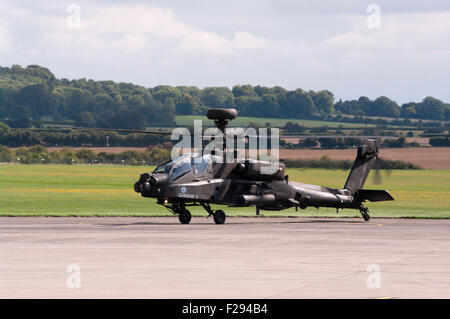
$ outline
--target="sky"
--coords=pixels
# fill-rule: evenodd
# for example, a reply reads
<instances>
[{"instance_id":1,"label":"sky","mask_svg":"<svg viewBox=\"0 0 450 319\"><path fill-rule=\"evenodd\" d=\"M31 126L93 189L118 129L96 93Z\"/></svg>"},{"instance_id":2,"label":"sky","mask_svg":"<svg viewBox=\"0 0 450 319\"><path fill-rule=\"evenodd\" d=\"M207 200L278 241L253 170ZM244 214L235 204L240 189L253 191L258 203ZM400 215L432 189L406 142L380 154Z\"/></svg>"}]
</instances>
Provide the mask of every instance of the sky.
<instances>
[{"instance_id":1,"label":"sky","mask_svg":"<svg viewBox=\"0 0 450 319\"><path fill-rule=\"evenodd\" d=\"M300 1L238 0L216 1L211 0L105 1L16 1L2 0L0 4L0 66L37 64L49 68L57 78L107 80L130 82L148 87L159 85L229 86L246 84L283 87L287 89L321 90L326 89L334 93L337 99L355 99L365 95L372 99L384 95L400 103L419 101L429 95L450 103L450 0L416 1L412 0L366 1L348 0Z\"/></svg>"}]
</instances>

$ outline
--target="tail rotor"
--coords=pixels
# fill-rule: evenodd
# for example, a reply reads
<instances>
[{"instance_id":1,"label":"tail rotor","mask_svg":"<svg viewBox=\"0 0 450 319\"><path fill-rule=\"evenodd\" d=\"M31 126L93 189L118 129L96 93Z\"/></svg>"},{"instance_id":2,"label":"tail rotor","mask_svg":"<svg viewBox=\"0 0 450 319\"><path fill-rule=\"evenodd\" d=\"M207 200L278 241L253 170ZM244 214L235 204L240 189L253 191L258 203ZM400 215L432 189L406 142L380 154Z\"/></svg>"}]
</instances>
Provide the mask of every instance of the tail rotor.
<instances>
[{"instance_id":1,"label":"tail rotor","mask_svg":"<svg viewBox=\"0 0 450 319\"><path fill-rule=\"evenodd\" d=\"M372 179L373 184L378 185L382 184L384 178L388 177L392 174L392 170L387 168L386 167L385 161L378 157L378 154L377 154L374 167L375 171L373 177L373 181ZM383 169L384 177L382 177L380 170Z\"/></svg>"}]
</instances>

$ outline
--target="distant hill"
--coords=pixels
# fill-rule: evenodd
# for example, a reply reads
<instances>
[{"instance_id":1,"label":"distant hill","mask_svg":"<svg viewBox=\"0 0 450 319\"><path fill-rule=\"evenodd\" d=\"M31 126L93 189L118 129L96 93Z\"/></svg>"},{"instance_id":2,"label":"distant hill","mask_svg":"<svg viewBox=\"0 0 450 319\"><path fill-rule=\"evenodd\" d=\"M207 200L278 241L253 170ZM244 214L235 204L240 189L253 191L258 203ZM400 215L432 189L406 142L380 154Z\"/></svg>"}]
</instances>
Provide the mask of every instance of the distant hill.
<instances>
[{"instance_id":1,"label":"distant hill","mask_svg":"<svg viewBox=\"0 0 450 319\"><path fill-rule=\"evenodd\" d=\"M0 67L0 88L5 89L19 89L29 85L44 82L51 80L55 80L55 76L51 73L49 69L35 65L30 65L26 68L22 68L22 67L18 65L14 65L10 68L6 67Z\"/></svg>"},{"instance_id":2,"label":"distant hill","mask_svg":"<svg viewBox=\"0 0 450 319\"><path fill-rule=\"evenodd\" d=\"M175 124L175 115L202 115L210 107L235 107L241 116L268 118L331 120L343 115L364 116L375 116L394 118L402 117L443 121L450 120L450 106L439 100L428 96L421 102L406 103L400 106L394 101L384 96L372 100L363 96L357 100L345 101L335 101L333 93L327 90L316 91L288 90L278 86L272 87L245 85L235 85L231 90L226 87L208 87L201 89L191 86L181 86L173 87L164 85L148 88L130 83L107 81L57 79L49 69L36 65L30 65L24 68L17 64L10 67L0 67L0 119L12 127L40 126L42 122L64 124L62 123L111 128L142 129L149 125L160 126Z\"/></svg>"},{"instance_id":3,"label":"distant hill","mask_svg":"<svg viewBox=\"0 0 450 319\"><path fill-rule=\"evenodd\" d=\"M111 81L98 81L82 79L77 80L57 79L48 69L35 65L30 65L25 68L15 65L10 68L0 66L0 119L22 127L30 122L37 124L44 118L56 123L71 121L84 126L99 126L110 128L143 129L148 124L156 123L163 124L174 124L175 108L173 102L164 103L153 98L150 89L129 83L118 83Z\"/></svg>"}]
</instances>

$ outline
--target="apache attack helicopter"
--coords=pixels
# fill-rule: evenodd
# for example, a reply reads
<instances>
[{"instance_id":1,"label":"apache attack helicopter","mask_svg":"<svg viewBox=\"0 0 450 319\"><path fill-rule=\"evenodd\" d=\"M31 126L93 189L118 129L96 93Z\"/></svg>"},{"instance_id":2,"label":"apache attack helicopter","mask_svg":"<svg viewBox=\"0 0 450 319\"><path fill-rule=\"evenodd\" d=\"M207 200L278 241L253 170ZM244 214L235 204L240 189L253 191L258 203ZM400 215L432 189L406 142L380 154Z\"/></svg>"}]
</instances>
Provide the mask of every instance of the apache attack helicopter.
<instances>
[{"instance_id":1,"label":"apache attack helicopter","mask_svg":"<svg viewBox=\"0 0 450 319\"><path fill-rule=\"evenodd\" d=\"M179 221L183 224L188 224L191 220L191 214L187 208L191 206L202 206L213 219L216 224L224 224L226 216L223 210L212 210L211 204L226 205L232 207L256 207L256 215L262 210L278 211L289 208L325 207L358 209L365 221L370 221L369 210L362 204L367 201L372 202L394 200L387 190L368 190L362 189L370 170L378 159L378 148L376 140L368 139L357 150L357 155L346 182L342 189L338 189L290 181L285 172L285 164L277 163L278 167L268 175L263 168L274 164L268 161L244 158L236 158L232 161L222 161L226 149L219 156L213 152L208 154L194 153L184 154L156 167L152 173L143 173L134 185L134 190L142 196L157 199L157 203L164 206L179 217ZM210 109L207 113L207 118L213 121L225 138L227 134L227 127L228 121L235 119L237 115L236 109ZM135 131L145 133L151 133L146 131Z\"/></svg>"}]
</instances>

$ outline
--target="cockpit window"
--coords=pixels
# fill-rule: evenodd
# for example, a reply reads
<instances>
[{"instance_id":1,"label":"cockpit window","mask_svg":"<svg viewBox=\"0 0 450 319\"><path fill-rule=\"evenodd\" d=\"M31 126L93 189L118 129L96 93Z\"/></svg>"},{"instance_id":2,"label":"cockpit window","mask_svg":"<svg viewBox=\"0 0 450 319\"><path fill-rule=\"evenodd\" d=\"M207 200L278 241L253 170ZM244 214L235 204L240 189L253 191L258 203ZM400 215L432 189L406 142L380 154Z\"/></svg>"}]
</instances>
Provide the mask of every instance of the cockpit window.
<instances>
[{"instance_id":1,"label":"cockpit window","mask_svg":"<svg viewBox=\"0 0 450 319\"><path fill-rule=\"evenodd\" d=\"M194 174L200 174L206 171L210 165L210 164L215 162L215 157L209 154L207 155L201 156L197 153L192 154L185 154L172 160L160 165L156 167L153 173L166 173L170 174L170 180L175 180L193 170Z\"/></svg>"},{"instance_id":2,"label":"cockpit window","mask_svg":"<svg viewBox=\"0 0 450 319\"><path fill-rule=\"evenodd\" d=\"M170 170L172 165L172 161L168 161L170 162L167 162L158 166L154 169L153 173L169 173Z\"/></svg>"},{"instance_id":3,"label":"cockpit window","mask_svg":"<svg viewBox=\"0 0 450 319\"><path fill-rule=\"evenodd\" d=\"M194 170L195 174L199 174L205 172L207 169L210 163L212 162L211 155L205 155L201 157L194 158L193 161Z\"/></svg>"},{"instance_id":4,"label":"cockpit window","mask_svg":"<svg viewBox=\"0 0 450 319\"><path fill-rule=\"evenodd\" d=\"M189 156L184 158L176 163L173 164L173 168L171 173L170 174L170 180L175 180L180 177L186 174L192 170L192 157Z\"/></svg>"},{"instance_id":5,"label":"cockpit window","mask_svg":"<svg viewBox=\"0 0 450 319\"><path fill-rule=\"evenodd\" d=\"M172 167L178 163L186 159L191 157L191 154L185 154L183 155L178 157L173 160L169 161L158 166L157 166L153 172L154 173L169 173Z\"/></svg>"}]
</instances>

